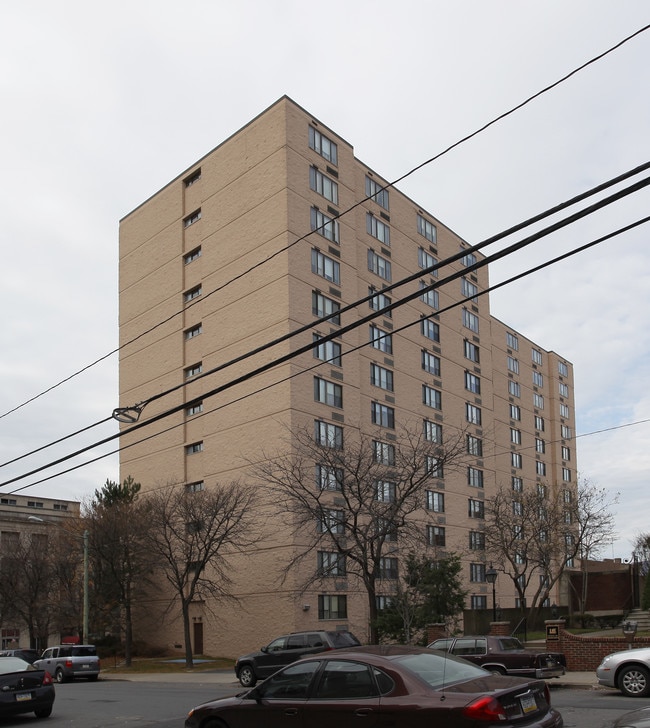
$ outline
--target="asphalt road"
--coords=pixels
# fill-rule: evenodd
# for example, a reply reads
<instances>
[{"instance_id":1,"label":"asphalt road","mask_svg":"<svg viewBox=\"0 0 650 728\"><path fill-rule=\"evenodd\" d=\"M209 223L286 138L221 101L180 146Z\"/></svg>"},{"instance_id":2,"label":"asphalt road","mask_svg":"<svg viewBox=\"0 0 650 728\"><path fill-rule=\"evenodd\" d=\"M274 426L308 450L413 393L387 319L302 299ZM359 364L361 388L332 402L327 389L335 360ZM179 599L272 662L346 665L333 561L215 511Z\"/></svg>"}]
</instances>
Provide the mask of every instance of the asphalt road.
<instances>
[{"instance_id":1,"label":"asphalt road","mask_svg":"<svg viewBox=\"0 0 650 728\"><path fill-rule=\"evenodd\" d=\"M110 680L103 680L93 683L79 681L56 686L57 695L52 716L44 721L36 719L33 714L0 721L0 728L41 726L45 728L147 728L155 726L159 728L183 728L186 713L193 705L214 698L232 694L241 690L236 682L216 684L212 681L202 682L198 674L195 681L183 683ZM650 700L626 698L614 691L555 687L551 691L553 705L562 713L566 728L611 728L615 719L626 712L650 704Z\"/></svg>"}]
</instances>

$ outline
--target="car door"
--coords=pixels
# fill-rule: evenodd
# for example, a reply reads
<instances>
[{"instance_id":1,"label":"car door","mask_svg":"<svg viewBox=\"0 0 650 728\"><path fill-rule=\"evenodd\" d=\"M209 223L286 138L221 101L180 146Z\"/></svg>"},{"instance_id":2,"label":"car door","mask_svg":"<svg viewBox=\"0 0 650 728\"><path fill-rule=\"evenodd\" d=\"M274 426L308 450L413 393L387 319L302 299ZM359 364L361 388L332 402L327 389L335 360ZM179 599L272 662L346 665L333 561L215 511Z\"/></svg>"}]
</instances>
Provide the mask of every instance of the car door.
<instances>
[{"instance_id":1,"label":"car door","mask_svg":"<svg viewBox=\"0 0 650 728\"><path fill-rule=\"evenodd\" d=\"M37 668L47 670L50 674L54 675L55 658L58 653L58 648L47 648L43 653L41 657L37 662L38 663Z\"/></svg>"},{"instance_id":2,"label":"car door","mask_svg":"<svg viewBox=\"0 0 650 728\"><path fill-rule=\"evenodd\" d=\"M363 725L363 728L374 728L380 725L380 701L379 692L369 666L364 663L346 660L327 660L318 678L318 682L312 695L303 707L305 728L349 728Z\"/></svg>"},{"instance_id":3,"label":"car door","mask_svg":"<svg viewBox=\"0 0 650 728\"><path fill-rule=\"evenodd\" d=\"M283 636L274 640L262 650L263 654L256 658L256 672L259 677L265 678L271 675L286 664L283 660L286 649L287 637Z\"/></svg>"}]
</instances>

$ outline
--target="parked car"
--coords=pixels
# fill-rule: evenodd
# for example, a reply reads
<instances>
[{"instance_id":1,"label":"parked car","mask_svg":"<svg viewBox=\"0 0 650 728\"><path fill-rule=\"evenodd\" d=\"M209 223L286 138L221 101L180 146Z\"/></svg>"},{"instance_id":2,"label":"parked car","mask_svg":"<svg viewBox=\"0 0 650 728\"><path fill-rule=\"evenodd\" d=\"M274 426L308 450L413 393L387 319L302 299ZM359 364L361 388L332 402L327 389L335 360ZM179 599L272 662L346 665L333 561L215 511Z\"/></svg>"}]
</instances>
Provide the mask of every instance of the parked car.
<instances>
[{"instance_id":1,"label":"parked car","mask_svg":"<svg viewBox=\"0 0 650 728\"><path fill-rule=\"evenodd\" d=\"M0 660L0 717L6 717L24 713L34 712L37 718L44 718L50 716L55 698L55 691L51 674L44 670L36 668L28 662L16 656L2 656Z\"/></svg>"},{"instance_id":2,"label":"parked car","mask_svg":"<svg viewBox=\"0 0 650 728\"><path fill-rule=\"evenodd\" d=\"M33 663L35 667L49 671L56 681L60 683L77 678L85 678L91 680L97 680L100 670L100 662L94 645L75 645L68 644L47 648L39 659Z\"/></svg>"},{"instance_id":3,"label":"parked car","mask_svg":"<svg viewBox=\"0 0 650 728\"><path fill-rule=\"evenodd\" d=\"M278 637L258 651L239 657L234 667L236 675L243 687L253 687L258 680L266 678L281 668L308 655L330 650L359 646L360 642L351 632L344 630L336 631L316 631L296 632Z\"/></svg>"},{"instance_id":4,"label":"parked car","mask_svg":"<svg viewBox=\"0 0 650 728\"><path fill-rule=\"evenodd\" d=\"M18 648L20 649L16 649L6 650L0 651L0 656L9 656L18 657L26 661L31 664L40 657L40 653L34 649L23 648L25 649Z\"/></svg>"},{"instance_id":5,"label":"parked car","mask_svg":"<svg viewBox=\"0 0 650 728\"><path fill-rule=\"evenodd\" d=\"M650 728L650 706L646 706L646 707L626 713L618 718L614 723L613 728Z\"/></svg>"},{"instance_id":6,"label":"parked car","mask_svg":"<svg viewBox=\"0 0 650 728\"><path fill-rule=\"evenodd\" d=\"M650 648L640 648L615 652L605 656L596 671L599 684L618 689L625 695L631 697L650 697Z\"/></svg>"},{"instance_id":7,"label":"parked car","mask_svg":"<svg viewBox=\"0 0 650 728\"><path fill-rule=\"evenodd\" d=\"M360 719L370 725L407 725L411 728L430 728L438 725L453 728L508 726L512 728L521 725L527 728L562 728L562 716L550 706L550 690L544 681L505 676L495 676L473 664L449 654L423 648L386 645L358 647L313 655L287 666L257 686L232 697L207 702L191 709L186 719L184 728L197 728L212 725L240 728L256 725L272 728L294 724L317 728L334 725L338 728L358 728Z\"/></svg>"},{"instance_id":8,"label":"parked car","mask_svg":"<svg viewBox=\"0 0 650 728\"><path fill-rule=\"evenodd\" d=\"M565 672L566 660L563 653L555 652L527 650L517 638L509 636L493 636L467 636L438 639L427 646L431 649L443 650L477 664L495 674L512 675L545 679L563 676Z\"/></svg>"}]
</instances>

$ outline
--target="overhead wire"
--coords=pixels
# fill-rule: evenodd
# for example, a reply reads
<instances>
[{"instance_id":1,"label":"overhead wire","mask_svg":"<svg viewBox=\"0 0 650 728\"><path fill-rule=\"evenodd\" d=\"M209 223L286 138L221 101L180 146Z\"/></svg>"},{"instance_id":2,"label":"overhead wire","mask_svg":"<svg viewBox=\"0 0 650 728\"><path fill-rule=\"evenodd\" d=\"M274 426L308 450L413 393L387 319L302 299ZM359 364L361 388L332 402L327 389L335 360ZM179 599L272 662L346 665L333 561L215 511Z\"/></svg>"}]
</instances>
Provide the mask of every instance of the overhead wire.
<instances>
[{"instance_id":1,"label":"overhead wire","mask_svg":"<svg viewBox=\"0 0 650 728\"><path fill-rule=\"evenodd\" d=\"M647 24L595 56L527 98L460 139L391 182L380 188L382 190L390 188L407 178L424 167L439 159L451 151L527 105L544 94L555 88L583 70L610 54L649 29L650 24ZM121 345L36 395L0 415L1 419L13 413L62 385L135 342L186 311L194 304L190 304ZM318 231L318 227L297 239L288 245L272 254L203 296L202 300L220 291L268 262ZM373 197L369 196L359 201L338 215L339 219ZM94 423L91 427L104 424L109 418Z\"/></svg>"}]
</instances>

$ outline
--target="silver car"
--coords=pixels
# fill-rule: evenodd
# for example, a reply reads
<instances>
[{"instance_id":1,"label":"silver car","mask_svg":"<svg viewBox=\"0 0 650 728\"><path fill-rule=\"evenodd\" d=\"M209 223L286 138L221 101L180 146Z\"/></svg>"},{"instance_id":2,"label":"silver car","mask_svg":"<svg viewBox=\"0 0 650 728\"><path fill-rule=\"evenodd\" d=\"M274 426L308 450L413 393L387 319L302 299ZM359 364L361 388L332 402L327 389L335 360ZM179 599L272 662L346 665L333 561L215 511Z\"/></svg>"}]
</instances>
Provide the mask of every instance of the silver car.
<instances>
[{"instance_id":1,"label":"silver car","mask_svg":"<svg viewBox=\"0 0 650 728\"><path fill-rule=\"evenodd\" d=\"M599 684L605 686L619 689L624 695L632 697L650 697L650 648L640 648L616 652L605 656L596 671Z\"/></svg>"}]
</instances>

